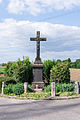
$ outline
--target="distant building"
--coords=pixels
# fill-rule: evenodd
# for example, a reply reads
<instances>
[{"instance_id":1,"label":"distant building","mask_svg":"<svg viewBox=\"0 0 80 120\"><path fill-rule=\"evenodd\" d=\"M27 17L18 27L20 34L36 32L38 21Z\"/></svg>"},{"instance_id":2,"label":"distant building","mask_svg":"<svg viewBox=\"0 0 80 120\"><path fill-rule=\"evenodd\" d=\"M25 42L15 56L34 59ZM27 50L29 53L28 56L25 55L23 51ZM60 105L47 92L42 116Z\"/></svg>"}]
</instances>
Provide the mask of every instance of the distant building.
<instances>
[{"instance_id":1,"label":"distant building","mask_svg":"<svg viewBox=\"0 0 80 120\"><path fill-rule=\"evenodd\" d=\"M70 69L70 81L74 82L75 81L79 81L80 79L80 69Z\"/></svg>"}]
</instances>

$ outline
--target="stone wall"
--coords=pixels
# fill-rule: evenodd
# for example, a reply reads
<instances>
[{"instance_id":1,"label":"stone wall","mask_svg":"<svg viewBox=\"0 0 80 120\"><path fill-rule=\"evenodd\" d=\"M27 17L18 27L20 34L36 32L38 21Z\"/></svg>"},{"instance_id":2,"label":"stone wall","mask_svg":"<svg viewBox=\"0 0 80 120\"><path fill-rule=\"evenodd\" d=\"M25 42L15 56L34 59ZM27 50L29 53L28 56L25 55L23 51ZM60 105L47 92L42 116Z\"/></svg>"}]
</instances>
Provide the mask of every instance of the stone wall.
<instances>
[{"instance_id":1,"label":"stone wall","mask_svg":"<svg viewBox=\"0 0 80 120\"><path fill-rule=\"evenodd\" d=\"M80 79L80 69L70 69L70 79L72 82L75 81L79 81Z\"/></svg>"}]
</instances>

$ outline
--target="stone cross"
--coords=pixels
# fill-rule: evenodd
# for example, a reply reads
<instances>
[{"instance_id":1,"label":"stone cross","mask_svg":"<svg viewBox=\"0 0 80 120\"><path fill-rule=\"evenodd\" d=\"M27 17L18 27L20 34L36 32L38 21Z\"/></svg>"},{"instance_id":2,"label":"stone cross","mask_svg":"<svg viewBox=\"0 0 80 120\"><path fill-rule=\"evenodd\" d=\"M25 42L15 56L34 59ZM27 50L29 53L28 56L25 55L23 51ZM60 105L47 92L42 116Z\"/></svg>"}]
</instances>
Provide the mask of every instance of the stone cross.
<instances>
[{"instance_id":1,"label":"stone cross","mask_svg":"<svg viewBox=\"0 0 80 120\"><path fill-rule=\"evenodd\" d=\"M35 38L30 38L31 41L36 41L37 45L36 43L36 50L37 48L36 52L37 56L36 54L36 61L40 61L40 41L46 41L46 38L40 38L40 31L37 31L37 37Z\"/></svg>"}]
</instances>

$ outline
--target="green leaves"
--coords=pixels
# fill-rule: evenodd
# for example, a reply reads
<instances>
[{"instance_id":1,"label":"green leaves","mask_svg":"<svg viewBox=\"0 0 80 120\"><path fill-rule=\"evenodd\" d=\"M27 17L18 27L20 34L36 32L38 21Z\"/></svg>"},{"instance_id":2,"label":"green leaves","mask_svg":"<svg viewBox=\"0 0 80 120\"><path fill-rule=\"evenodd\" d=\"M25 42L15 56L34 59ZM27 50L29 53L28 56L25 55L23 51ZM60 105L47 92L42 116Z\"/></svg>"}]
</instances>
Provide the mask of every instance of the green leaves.
<instances>
[{"instance_id":1,"label":"green leaves","mask_svg":"<svg viewBox=\"0 0 80 120\"><path fill-rule=\"evenodd\" d=\"M58 64L55 66L53 66L50 72L51 72L50 77L50 82L61 82L66 83L70 82L70 76L69 67L67 63L63 62L59 64Z\"/></svg>"},{"instance_id":2,"label":"green leaves","mask_svg":"<svg viewBox=\"0 0 80 120\"><path fill-rule=\"evenodd\" d=\"M15 86L14 84L13 92L15 95L19 95L24 93L24 85L22 84L16 84Z\"/></svg>"},{"instance_id":3,"label":"green leaves","mask_svg":"<svg viewBox=\"0 0 80 120\"><path fill-rule=\"evenodd\" d=\"M50 71L53 65L54 67L56 63L54 59L51 61L52 60L48 60L44 61L44 67L43 72L44 82L47 84L51 83L50 82Z\"/></svg>"},{"instance_id":4,"label":"green leaves","mask_svg":"<svg viewBox=\"0 0 80 120\"><path fill-rule=\"evenodd\" d=\"M32 66L31 62L30 62L28 57L24 58L24 56L22 62L19 58L17 62L10 63L10 61L7 65L6 68L6 72L5 73L6 77L10 77L14 78L17 83L20 82L20 83L27 82L31 83L32 81Z\"/></svg>"}]
</instances>

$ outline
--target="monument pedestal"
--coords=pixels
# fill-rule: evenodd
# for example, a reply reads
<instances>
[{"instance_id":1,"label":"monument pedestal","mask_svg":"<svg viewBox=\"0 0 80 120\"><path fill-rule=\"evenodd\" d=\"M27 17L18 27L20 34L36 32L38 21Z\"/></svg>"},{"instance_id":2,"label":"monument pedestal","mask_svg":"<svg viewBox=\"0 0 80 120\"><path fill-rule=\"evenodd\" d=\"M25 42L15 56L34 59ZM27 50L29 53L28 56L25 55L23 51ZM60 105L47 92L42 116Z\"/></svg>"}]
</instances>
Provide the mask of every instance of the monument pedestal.
<instances>
[{"instance_id":1,"label":"monument pedestal","mask_svg":"<svg viewBox=\"0 0 80 120\"><path fill-rule=\"evenodd\" d=\"M32 86L33 90L42 89L43 91L44 87L43 76L43 64L42 63L38 64L34 63L33 66L33 79Z\"/></svg>"}]
</instances>

